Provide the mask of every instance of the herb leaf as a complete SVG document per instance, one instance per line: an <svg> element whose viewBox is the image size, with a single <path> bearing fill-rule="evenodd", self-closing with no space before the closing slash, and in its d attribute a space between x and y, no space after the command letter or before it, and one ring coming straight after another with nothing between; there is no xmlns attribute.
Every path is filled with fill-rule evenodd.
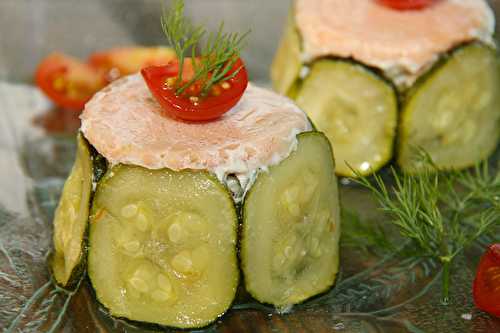
<svg viewBox="0 0 500 333"><path fill-rule="evenodd" d="M437 168L428 154L422 151L419 158L425 167L420 173L413 175L401 173L391 168L394 183L388 187L379 175L375 174L371 180L351 168L358 178L352 180L373 192L383 211L391 217L390 223L397 227L402 235L412 240L418 251L419 255L432 257L438 259L443 265L443 291L444 295L443 299L447 303L449 279L449 267L453 259L467 246L496 226L500 226L500 174L491 175L486 161L477 165L473 171L438 172Z"/></svg>
<svg viewBox="0 0 500 333"><path fill-rule="evenodd" d="M175 50L179 63L179 73L176 81L177 85L176 94L180 95L197 82L203 82L201 93L202 95L207 94L213 85L230 79L236 75L242 68L238 68L231 73L231 75L227 75L236 62L244 45L244 40L249 33L249 31L243 34L224 32L224 22L221 23L216 33L208 33L204 27L192 25L184 16L184 0L174 0L169 11L164 8L161 20L162 28L168 42ZM194 60L197 56L197 48L205 36L207 41L200 47L199 57L199 61L193 61L194 76L186 82L183 82L182 71L186 54L189 54Z"/></svg>

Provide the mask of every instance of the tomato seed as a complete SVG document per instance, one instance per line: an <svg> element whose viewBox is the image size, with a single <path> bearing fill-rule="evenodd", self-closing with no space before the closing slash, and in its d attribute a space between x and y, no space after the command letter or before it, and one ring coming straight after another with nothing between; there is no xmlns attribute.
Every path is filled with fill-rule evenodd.
<svg viewBox="0 0 500 333"><path fill-rule="evenodd" d="M500 273L500 267L489 267L489 268L485 270L485 272L490 273Z"/></svg>
<svg viewBox="0 0 500 333"><path fill-rule="evenodd" d="M176 78L172 77L171 78L167 78L165 81L165 85L168 87L172 87L175 83L176 82Z"/></svg>
<svg viewBox="0 0 500 333"><path fill-rule="evenodd" d="M62 77L56 77L53 81L53 86L56 91L63 91L66 85L65 79Z"/></svg>
<svg viewBox="0 0 500 333"><path fill-rule="evenodd" d="M214 86L211 90L211 92L213 96L219 96L221 94L221 90L217 84L216 86Z"/></svg>

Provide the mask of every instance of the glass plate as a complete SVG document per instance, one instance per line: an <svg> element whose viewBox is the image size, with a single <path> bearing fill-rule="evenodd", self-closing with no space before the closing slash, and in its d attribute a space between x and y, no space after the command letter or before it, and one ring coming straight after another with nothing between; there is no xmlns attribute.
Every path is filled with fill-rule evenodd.
<svg viewBox="0 0 500 333"><path fill-rule="evenodd" d="M77 292L70 293L53 286L46 267L46 259L50 246L52 216L66 176L72 165L75 149L74 131L78 126L78 119L75 114L52 110L49 102L32 86L1 83L0 88L2 114L0 125L0 314L0 327L8 332L132 332L155 331L156 327L135 326L127 321L112 319L94 299L93 291L87 279L83 280ZM392 243L402 245L398 248L375 246L372 237L378 226L385 229L384 218L378 211L369 192L341 178L341 195L344 211L340 274L333 289L282 314L269 307L259 304L241 291L230 311L214 324L200 332L318 332L335 330L349 332L500 332L500 321L476 309L471 300L471 285L476 265L485 245L495 240L483 237L456 261L452 269L451 305L441 305L440 268L432 259L405 258L401 253L405 246L405 240L397 238L391 229L384 230ZM492 157L492 164L497 165L500 151ZM365 238L360 241L353 238L353 231Z"/></svg>
<svg viewBox="0 0 500 333"><path fill-rule="evenodd" d="M84 278L77 292L69 293L52 285L45 263L51 242L51 220L65 179L72 165L75 151L74 131L79 127L77 115L53 110L45 98L32 86L12 83L25 81L32 75L35 64L47 53L53 50L61 50L84 58L90 51L131 43L157 44L164 42L155 20L158 15L159 1L153 0L39 0L35 1L1 0L0 6L0 330L8 332L152 332L161 329L153 326L135 326L127 321L114 319L96 302L89 282ZM483 237L456 260L452 267L451 304L446 306L441 304L440 267L431 259L409 259L402 256L406 240L397 237L393 230L386 228L385 217L378 211L370 193L341 179L341 197L344 213L341 246L341 269L335 286L328 292L293 308L285 314L255 302L241 291L230 311L214 324L200 332L483 332L500 333L500 320L476 309L471 299L471 287L476 265L485 245L500 240ZM250 26L253 30L245 56L253 79L266 83L269 64L281 32L290 0L200 0L188 2L187 11L197 21L214 23L214 15L225 19L229 28L244 31ZM380 227L385 231L392 243L401 244L398 249L374 246L373 234ZM498 149L490 162L498 167L500 153ZM491 0L492 6L500 9L500 0ZM361 239L353 239L354 230Z"/></svg>

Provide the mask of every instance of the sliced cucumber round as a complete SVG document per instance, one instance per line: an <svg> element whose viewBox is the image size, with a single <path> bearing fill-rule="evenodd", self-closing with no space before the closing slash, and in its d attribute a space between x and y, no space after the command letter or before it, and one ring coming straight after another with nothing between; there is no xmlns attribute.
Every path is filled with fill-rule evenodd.
<svg viewBox="0 0 500 333"><path fill-rule="evenodd" d="M309 75L305 79L296 97L296 102L311 118L320 131L324 132L331 142L335 153L336 167L337 174L344 176L354 176L351 168L364 175L378 170L392 158L394 140L397 123L397 99L395 91L390 85L362 66L349 62L326 59L313 62Z"/></svg>
<svg viewBox="0 0 500 333"><path fill-rule="evenodd" d="M289 14L283 36L279 45L271 67L271 77L273 84L273 88L279 93L290 96L295 94L298 86L297 77L298 79L302 65L300 45L300 37L294 22L293 9Z"/></svg>
<svg viewBox="0 0 500 333"><path fill-rule="evenodd" d="M78 282L85 268L85 235L88 224L90 198L92 190L92 181L93 173L92 160L88 145L83 137L79 134L77 138L77 150L76 159L70 174L65 183L59 203L54 215L53 226L53 251L50 257L50 268L56 283L65 288L71 288Z"/></svg>
<svg viewBox="0 0 500 333"><path fill-rule="evenodd" d="M215 320L227 310L234 299L238 283L238 267L236 251L237 214L230 193L216 178L205 172L160 170L150 170L139 167L118 165L109 170L97 188L90 220L88 272L98 299L114 316L145 322L180 328L192 328L205 326Z"/></svg>
<svg viewBox="0 0 500 333"><path fill-rule="evenodd" d="M500 131L500 73L496 51L486 46L475 43L457 49L437 67L419 80L409 93L402 110L398 142L398 163L403 170L411 172L417 171L424 166L417 158L418 148L426 151L440 169L447 169L468 167L485 158L496 148Z"/></svg>
<svg viewBox="0 0 500 333"><path fill-rule="evenodd" d="M340 223L337 182L334 172L334 165L331 148L327 138L320 132L309 132L298 135L298 146L296 151L278 165L271 167L269 171L259 174L243 205L243 223L241 243L241 264L247 291L259 301L283 307L301 302L328 289L333 285L338 268L339 260L338 244L340 232Z"/></svg>

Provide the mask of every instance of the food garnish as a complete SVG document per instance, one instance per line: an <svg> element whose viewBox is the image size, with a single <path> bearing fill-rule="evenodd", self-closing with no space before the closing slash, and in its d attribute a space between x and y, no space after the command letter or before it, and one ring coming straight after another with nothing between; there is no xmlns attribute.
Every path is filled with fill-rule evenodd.
<svg viewBox="0 0 500 333"><path fill-rule="evenodd" d="M244 39L247 34L229 33L223 32L224 26L221 22L217 33L207 33L202 26L193 26L184 16L184 1L177 0L173 2L171 11L164 11L162 18L162 27L168 42L174 48L178 60L165 66L155 66L144 68L141 72L151 92L169 116L190 121L205 121L217 118L229 110L238 102L246 88L248 81L248 76L240 55ZM206 41L197 55L196 48L205 36Z"/></svg>
<svg viewBox="0 0 500 333"><path fill-rule="evenodd" d="M473 295L476 306L482 310L500 318L500 243L490 245L486 252L482 257L479 264L473 286Z"/></svg>
<svg viewBox="0 0 500 333"><path fill-rule="evenodd" d="M481 235L491 231L494 226L500 225L500 173L495 176L491 174L487 162L477 166L473 171L455 171L438 173L437 168L428 154L419 149L419 155L420 162L428 166L418 175L402 174L391 168L391 174L394 179L393 186L386 185L380 175L373 175L373 181L353 170L359 178L353 180L371 190L381 206L381 210L388 214L392 218L388 221L398 228L402 236L411 240L412 244L417 250L418 256L435 258L443 265L442 284L443 304L449 304L450 267L454 258Z"/></svg>
<svg viewBox="0 0 500 333"><path fill-rule="evenodd" d="M82 62L77 59L58 53L53 53L47 57L39 64L35 74L35 81L39 88L58 106L64 108L77 111L82 109L87 101L99 90L104 87L106 83L101 74L91 66Z"/></svg>
<svg viewBox="0 0 500 333"><path fill-rule="evenodd" d="M61 53L54 53L43 59L36 70L35 81L38 86L52 102L61 108L77 111L82 110L86 102L98 91L110 82L123 76L135 73L146 66L167 64L176 58L175 53L172 49L165 47L123 47L95 53L91 55L87 63Z"/></svg>
<svg viewBox="0 0 500 333"><path fill-rule="evenodd" d="M377 1L386 6L394 9L401 10L413 10L424 9L424 8L429 6L436 2L436 0L377 0Z"/></svg>

